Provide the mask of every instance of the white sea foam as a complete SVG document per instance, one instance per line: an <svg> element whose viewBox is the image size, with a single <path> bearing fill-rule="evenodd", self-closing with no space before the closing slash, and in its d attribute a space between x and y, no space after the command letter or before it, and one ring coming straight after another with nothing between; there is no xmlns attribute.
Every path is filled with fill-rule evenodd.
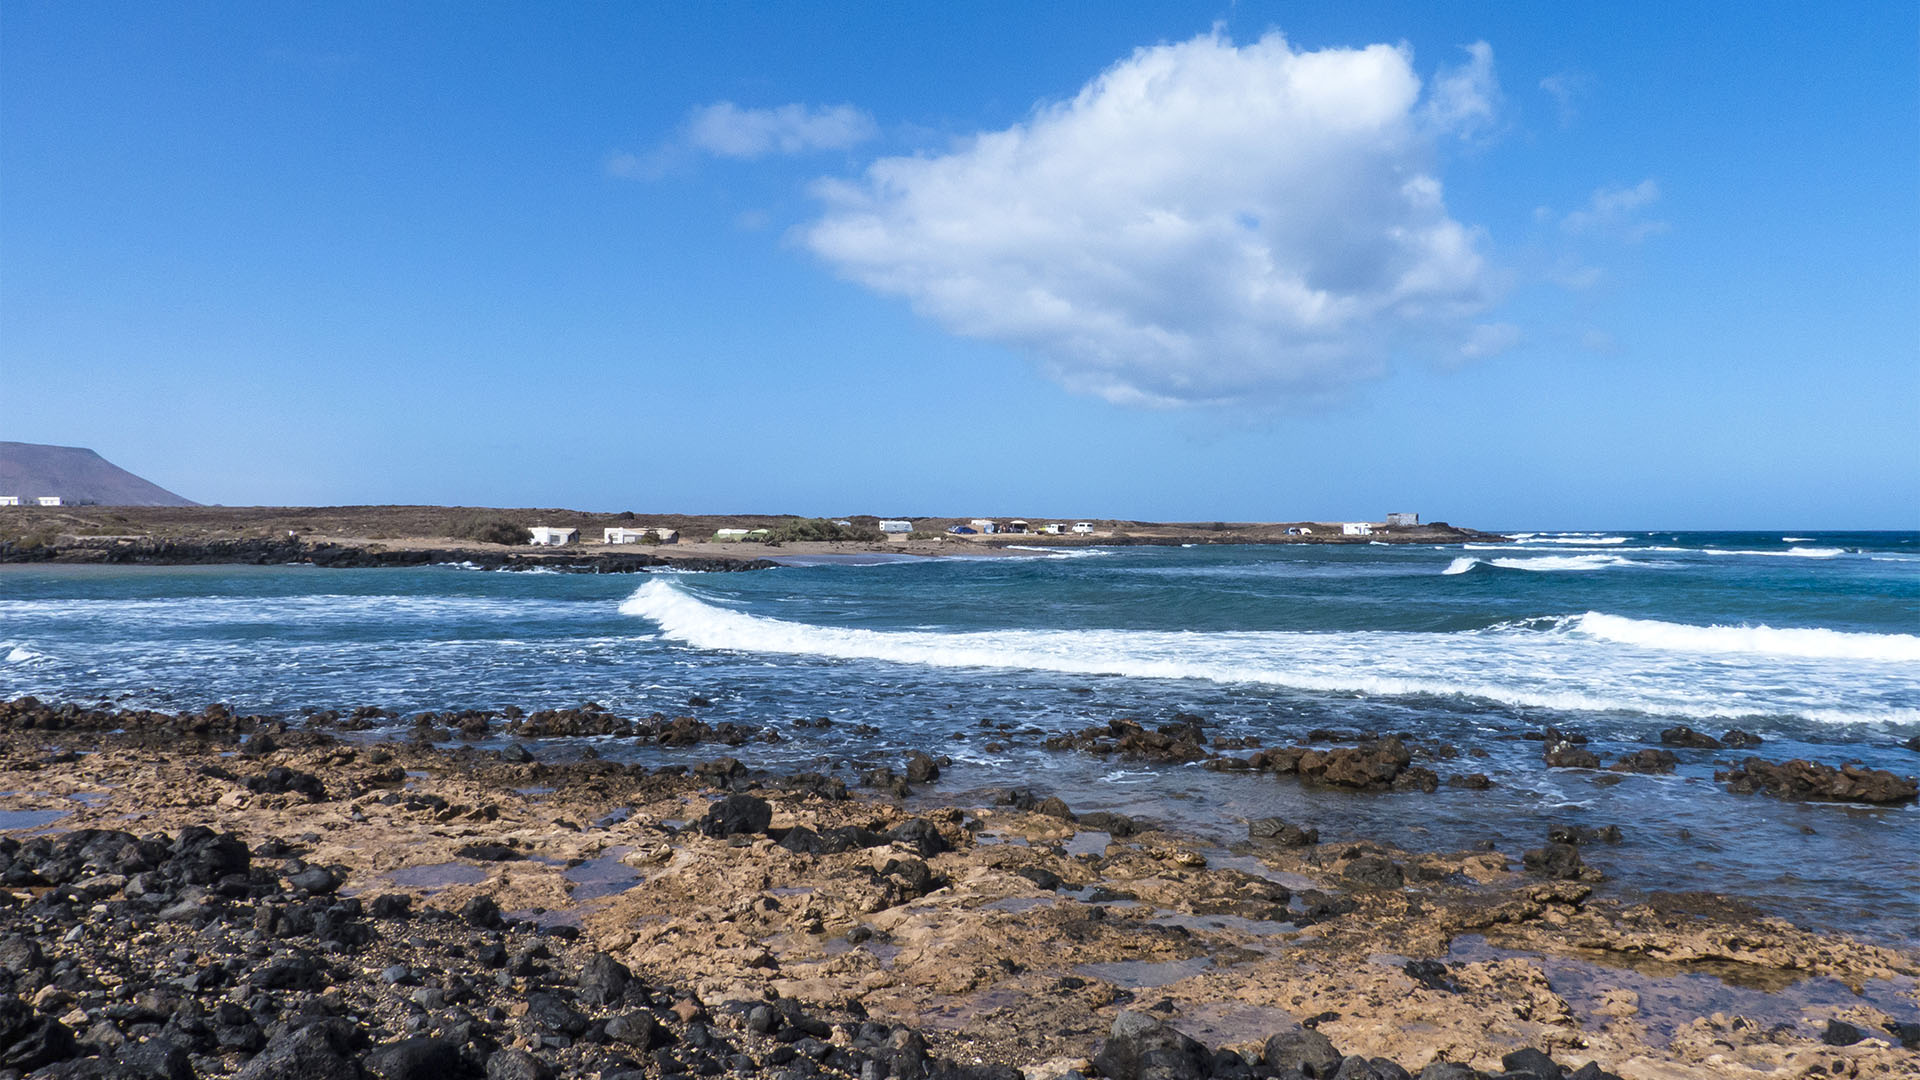
<svg viewBox="0 0 1920 1080"><path fill-rule="evenodd" d="M1596 620L1597 632L1578 632L1585 616L1462 632L1188 632L1125 630L891 630L822 626L770 618L707 602L672 581L647 581L619 606L622 613L652 621L663 639L702 649L954 668L993 668L1141 678L1261 684L1314 692L1394 697L1443 696L1475 699L1522 707L1575 711L1618 711L1706 719L1818 714L1832 723L1884 723L1920 696L1920 681L1912 672L1860 661L1812 660L1798 654L1760 651L1733 667L1675 645L1649 646L1606 639L1607 620Z"/></svg>
<svg viewBox="0 0 1920 1080"><path fill-rule="evenodd" d="M1810 537L1782 536L1782 542L1791 543L1805 543L1810 542L1814 539Z"/></svg>
<svg viewBox="0 0 1920 1080"><path fill-rule="evenodd" d="M380 622L413 621L440 623L454 619L487 619L574 614L580 607L565 601L512 597L370 594L313 594L285 596L205 596L132 599L70 598L0 600L0 619L36 619L110 627L118 625L161 626L280 625L376 621Z"/></svg>
<svg viewBox="0 0 1920 1080"><path fill-rule="evenodd" d="M1628 537L1585 533L1583 534L1513 534L1518 543L1530 545L1543 544L1589 546L1601 545L1610 546L1628 543Z"/></svg>
<svg viewBox="0 0 1920 1080"><path fill-rule="evenodd" d="M1111 549L1097 548L1076 548L1017 545L1006 545L1004 550L1013 550L1043 553L1054 558L1079 558L1104 556L1114 554Z"/></svg>
<svg viewBox="0 0 1920 1080"><path fill-rule="evenodd" d="M8 650L4 658L6 663L17 664L30 664L34 662L47 659L46 655L22 645L7 643L0 643L0 647Z"/></svg>
<svg viewBox="0 0 1920 1080"><path fill-rule="evenodd" d="M1794 547L1784 551L1741 549L1725 549L1709 548L1699 549L1705 554L1719 556L1758 556L1820 558L1833 558L1847 553L1844 548L1824 548Z"/></svg>
<svg viewBox="0 0 1920 1080"><path fill-rule="evenodd" d="M1611 554L1583 554L1579 555L1544 555L1526 558L1499 558L1487 560L1469 557L1456 557L1442 573L1446 575L1456 575L1468 572L1476 565L1489 565L1502 568L1541 572L1568 571L1589 571L1617 567L1641 567L1666 566L1671 564L1639 561Z"/></svg>
<svg viewBox="0 0 1920 1080"><path fill-rule="evenodd" d="M1765 626L1700 626L1590 612L1567 621L1568 629L1581 634L1644 647L1716 653L1760 654L1819 659L1849 659L1900 663L1920 661L1920 635L1852 632L1820 628L1776 628Z"/></svg>

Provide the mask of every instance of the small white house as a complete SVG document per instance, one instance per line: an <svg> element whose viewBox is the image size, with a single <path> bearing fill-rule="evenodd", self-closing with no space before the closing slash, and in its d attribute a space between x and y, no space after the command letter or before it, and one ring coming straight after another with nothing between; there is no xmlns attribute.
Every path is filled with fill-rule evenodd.
<svg viewBox="0 0 1920 1080"><path fill-rule="evenodd" d="M1372 536L1372 527L1370 523L1360 522L1346 522L1341 525L1342 535L1351 536Z"/></svg>
<svg viewBox="0 0 1920 1080"><path fill-rule="evenodd" d="M910 534L913 530L912 522L908 520L890 519L883 519L878 521L877 526L881 532L890 535L901 535Z"/></svg>
<svg viewBox="0 0 1920 1080"><path fill-rule="evenodd" d="M1390 527L1402 528L1407 527L1416 527L1420 524L1418 513L1399 512L1386 514L1386 525Z"/></svg>
<svg viewBox="0 0 1920 1080"><path fill-rule="evenodd" d="M537 546L563 546L576 543L578 530L574 528L559 528L538 526L530 528L531 538L530 543Z"/></svg>
<svg viewBox="0 0 1920 1080"><path fill-rule="evenodd" d="M979 534L995 534L998 530L997 522L991 519L971 519L968 524Z"/></svg>
<svg viewBox="0 0 1920 1080"><path fill-rule="evenodd" d="M1094 532L1092 522L1075 522L1071 530L1074 534L1081 535L1090 535Z"/></svg>
<svg viewBox="0 0 1920 1080"><path fill-rule="evenodd" d="M59 496L41 496L36 499L38 505L44 507L57 507L62 505L64 500Z"/></svg>
<svg viewBox="0 0 1920 1080"><path fill-rule="evenodd" d="M646 541L654 530L647 529L603 528L603 542L610 545L615 544L638 544Z"/></svg>
<svg viewBox="0 0 1920 1080"><path fill-rule="evenodd" d="M18 496L0 496L0 506L17 506L21 505L21 498Z"/></svg>

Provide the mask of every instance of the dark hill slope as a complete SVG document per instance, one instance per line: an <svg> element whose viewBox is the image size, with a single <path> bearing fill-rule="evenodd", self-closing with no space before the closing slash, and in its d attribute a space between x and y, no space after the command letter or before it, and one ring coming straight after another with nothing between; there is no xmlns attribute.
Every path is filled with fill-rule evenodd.
<svg viewBox="0 0 1920 1080"><path fill-rule="evenodd" d="M193 506L198 505L108 462L91 449L0 441L0 495L18 495L24 504L39 496L58 495L68 505L90 504L120 506Z"/></svg>

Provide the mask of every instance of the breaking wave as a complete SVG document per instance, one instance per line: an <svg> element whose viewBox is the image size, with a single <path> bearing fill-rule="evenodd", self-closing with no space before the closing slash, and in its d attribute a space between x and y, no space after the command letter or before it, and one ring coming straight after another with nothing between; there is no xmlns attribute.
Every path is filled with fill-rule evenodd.
<svg viewBox="0 0 1920 1080"><path fill-rule="evenodd" d="M619 605L621 613L652 621L662 638L700 649L955 668L992 668L1083 675L1269 685L1302 691L1389 697L1449 697L1479 699L1509 706L1574 711L1619 711L1703 719L1798 715L1836 723L1899 722L1915 710L1877 708L1793 657L1834 655L1823 637L1718 637L1718 629L1651 623L1593 613L1462 632L1053 630L1017 629L983 631L891 630L824 626L769 618L707 602L672 581L650 580ZM1782 667L1776 678L1756 680L1752 665L1709 670L1687 651L1771 653ZM1856 645L1852 656L1902 655L1919 643L1875 648ZM1792 694L1752 688L1789 677L1799 680ZM1619 644L1651 645L1657 654L1621 651ZM1570 683L1564 672L1578 668L1584 676ZM1875 638L1889 635L1840 635L1844 638Z"/></svg>
<svg viewBox="0 0 1920 1080"><path fill-rule="evenodd" d="M1920 635L1852 632L1820 628L1776 628L1765 626L1699 626L1589 612L1564 621L1569 630L1588 636L1630 645L1697 652L1755 654L1820 659L1843 659L1885 662L1920 662Z"/></svg>
<svg viewBox="0 0 1920 1080"><path fill-rule="evenodd" d="M4 662L14 664L29 664L47 659L46 655L22 645L0 642L0 649L5 649Z"/></svg>
<svg viewBox="0 0 1920 1080"><path fill-rule="evenodd" d="M1588 555L1545 555L1526 558L1498 558L1487 560L1470 557L1457 557L1442 571L1442 575L1456 575L1468 572L1476 565L1488 565L1501 568L1541 572L1564 571L1587 571L1626 566L1648 567L1662 564L1638 561L1611 554L1592 554Z"/></svg>
<svg viewBox="0 0 1920 1080"><path fill-rule="evenodd" d="M1825 548L1793 547L1783 551L1771 551L1765 550L1701 548L1704 554L1720 556L1759 556L1821 558L1833 558L1847 553L1845 548Z"/></svg>
<svg viewBox="0 0 1920 1080"><path fill-rule="evenodd" d="M1583 546L1617 545L1627 543L1628 537L1587 533L1583 534L1552 534L1518 533L1512 534L1516 543L1527 545L1545 544Z"/></svg>

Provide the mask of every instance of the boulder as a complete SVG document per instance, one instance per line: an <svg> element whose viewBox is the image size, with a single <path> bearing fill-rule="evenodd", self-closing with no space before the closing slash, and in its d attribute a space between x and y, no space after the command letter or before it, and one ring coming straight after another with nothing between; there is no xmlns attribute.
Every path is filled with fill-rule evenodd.
<svg viewBox="0 0 1920 1080"><path fill-rule="evenodd" d="M1373 854L1365 854L1353 860L1342 871L1343 878L1363 887L1382 889L1398 889L1404 884L1404 874L1400 866L1384 856Z"/></svg>
<svg viewBox="0 0 1920 1080"><path fill-rule="evenodd" d="M322 1021L282 1033L270 1040L260 1052L235 1074L238 1080L365 1080L366 1074L349 1056L353 1035L351 1026L339 1021Z"/></svg>
<svg viewBox="0 0 1920 1080"><path fill-rule="evenodd" d="M379 1080L447 1080L474 1075L461 1055L459 1046L447 1039L419 1037L407 1039L381 1046L369 1053L363 1061L365 1070Z"/></svg>
<svg viewBox="0 0 1920 1080"><path fill-rule="evenodd" d="M29 1005L16 996L9 995L0 999L0 1069L13 1069L29 1071L73 1056L79 1052L72 1032L58 1020L37 1015Z"/></svg>
<svg viewBox="0 0 1920 1080"><path fill-rule="evenodd" d="M625 965L604 952L596 952L588 958L582 968L578 983L580 1000L593 1005L612 1005L622 1000L633 975Z"/></svg>
<svg viewBox="0 0 1920 1080"><path fill-rule="evenodd" d="M1689 727L1682 725L1663 730L1660 734L1660 742L1665 745L1699 749L1723 749L1722 741L1704 733L1694 731Z"/></svg>
<svg viewBox="0 0 1920 1080"><path fill-rule="evenodd" d="M1549 1055L1537 1049L1526 1048L1502 1056L1502 1066L1510 1076L1527 1078L1531 1080L1562 1080L1563 1070Z"/></svg>
<svg viewBox="0 0 1920 1080"><path fill-rule="evenodd" d="M1162 1021L1143 1012L1124 1010L1115 1018L1108 1038L1093 1059L1093 1064L1102 1076L1115 1080L1207 1080L1212 1071L1212 1055L1204 1046Z"/></svg>
<svg viewBox="0 0 1920 1080"><path fill-rule="evenodd" d="M1913 801L1920 795L1920 784L1912 777L1901 777L1891 772L1852 764L1833 766L1798 759L1776 764L1749 756L1731 770L1716 772L1715 779L1727 783L1730 791L1740 794L1760 792L1782 798L1889 805Z"/></svg>
<svg viewBox="0 0 1920 1080"><path fill-rule="evenodd" d="M1677 756L1670 751L1655 749L1643 749L1623 756L1609 768L1616 772L1633 772L1650 774L1671 773L1678 762Z"/></svg>
<svg viewBox="0 0 1920 1080"><path fill-rule="evenodd" d="M1576 846L1566 843L1552 842L1542 848L1530 850L1523 854L1523 863L1527 870L1558 880L1576 880L1582 875L1583 862Z"/></svg>
<svg viewBox="0 0 1920 1080"><path fill-rule="evenodd" d="M771 823L772 813L770 804L763 798L745 794L733 794L711 804L699 827L701 832L711 837L728 837L736 835L764 833Z"/></svg>
<svg viewBox="0 0 1920 1080"><path fill-rule="evenodd" d="M1277 1071L1295 1070L1315 1078L1331 1078L1344 1060L1327 1037L1316 1031L1303 1027L1296 1027L1270 1036L1262 1048L1262 1063Z"/></svg>
<svg viewBox="0 0 1920 1080"><path fill-rule="evenodd" d="M487 1060L486 1071L486 1080L554 1080L555 1074L551 1066L539 1058L523 1050L507 1049L492 1054Z"/></svg>

